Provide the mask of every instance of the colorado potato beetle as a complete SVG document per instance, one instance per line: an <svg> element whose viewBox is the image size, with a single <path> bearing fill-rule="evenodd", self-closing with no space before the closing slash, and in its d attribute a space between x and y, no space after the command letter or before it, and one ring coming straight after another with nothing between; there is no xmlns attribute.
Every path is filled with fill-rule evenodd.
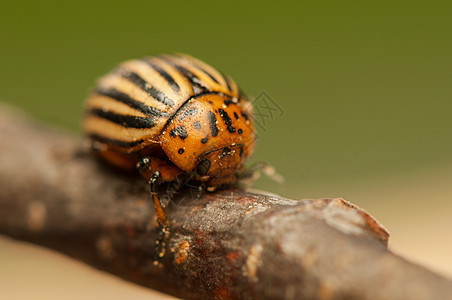
<svg viewBox="0 0 452 300"><path fill-rule="evenodd" d="M189 179L204 188L211 190L222 185L236 182L246 160L253 153L255 142L255 134L252 117L252 107L233 80L206 63L189 56L180 54L147 57L127 61L99 80L97 86L86 101L84 124L84 129L96 153L106 161L124 170L138 170L150 185L151 196L154 203L158 219L164 231L168 231L169 223L165 210L166 203L162 202L157 192L157 187L163 182L179 182ZM179 187L175 185L168 193L174 192Z"/></svg>

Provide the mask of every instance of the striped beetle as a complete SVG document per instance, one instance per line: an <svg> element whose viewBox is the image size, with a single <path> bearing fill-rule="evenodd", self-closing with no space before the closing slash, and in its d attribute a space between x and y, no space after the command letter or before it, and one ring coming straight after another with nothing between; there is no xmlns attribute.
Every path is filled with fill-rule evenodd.
<svg viewBox="0 0 452 300"><path fill-rule="evenodd" d="M169 221L165 211L166 202L161 200L156 189L163 182L177 183L189 180L199 183L200 187L213 191L217 186L236 182L246 160L253 152L255 141L255 135L252 117L252 107L229 76L224 75L209 65L188 55L176 54L174 55L162 55L127 61L99 80L98 84L87 100L84 121L84 130L90 141L93 149L98 155L111 164L124 170L138 170L150 185L151 197L155 206L157 217L165 235L169 235ZM174 184L167 191L169 200L181 184Z"/></svg>

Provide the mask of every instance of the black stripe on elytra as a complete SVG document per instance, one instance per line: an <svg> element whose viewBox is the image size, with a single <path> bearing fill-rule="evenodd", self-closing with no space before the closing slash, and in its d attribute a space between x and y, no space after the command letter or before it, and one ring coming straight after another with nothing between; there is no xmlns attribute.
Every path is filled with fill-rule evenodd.
<svg viewBox="0 0 452 300"><path fill-rule="evenodd" d="M210 111L208 111L209 127L210 125L211 135L214 137L218 136L219 130L216 123L217 123L217 121L216 117L214 113Z"/></svg>
<svg viewBox="0 0 452 300"><path fill-rule="evenodd" d="M182 74L184 76L193 84L203 89L206 89L207 91L207 88L203 83L197 76L187 69L182 66L175 64L173 64Z"/></svg>
<svg viewBox="0 0 452 300"><path fill-rule="evenodd" d="M88 114L95 116L108 120L112 122L120 125L127 128L137 128L141 129L146 128L151 128L155 126L154 118L150 117L142 117L130 115L124 115L100 109L91 109Z"/></svg>
<svg viewBox="0 0 452 300"><path fill-rule="evenodd" d="M126 72L125 70L120 73L122 77L130 81L136 85L141 89L147 93L158 101L166 105L170 106L174 106L174 101L169 98L161 91L152 86L150 86L149 82L148 82L135 72L127 71Z"/></svg>
<svg viewBox="0 0 452 300"><path fill-rule="evenodd" d="M170 74L156 64L151 61L147 59L142 59L142 61L149 65L152 68L156 71L166 80L173 90L174 92L179 93L180 91L180 87Z"/></svg>
<svg viewBox="0 0 452 300"><path fill-rule="evenodd" d="M236 131L236 127L235 129L232 125L232 121L227 112L222 109L219 109L219 113L220 115L227 127L227 130L231 133L237 132Z"/></svg>
<svg viewBox="0 0 452 300"><path fill-rule="evenodd" d="M140 140L132 142L127 142L114 139L107 138L97 134L90 134L89 137L93 139L106 144L110 144L115 145L119 147L128 148L134 147L144 142L144 140Z"/></svg>
<svg viewBox="0 0 452 300"><path fill-rule="evenodd" d="M160 110L154 107L149 106L139 101L134 99L128 95L119 91L115 89L97 89L95 92L96 94L108 97L116 100L127 105L132 108L137 110L147 115L158 117L164 117L168 115L167 113Z"/></svg>
<svg viewBox="0 0 452 300"><path fill-rule="evenodd" d="M201 94L209 91L208 90L208 89L198 77L190 71L189 70L173 61L169 58L164 55L163 55L159 57L174 67L184 76L195 86L201 89Z"/></svg>
<svg viewBox="0 0 452 300"><path fill-rule="evenodd" d="M222 75L227 85L229 91L232 92L232 89L229 78L224 74L222 72Z"/></svg>
<svg viewBox="0 0 452 300"><path fill-rule="evenodd" d="M193 64L195 67L208 76L216 83L219 84L218 80L211 74L200 66L196 64Z"/></svg>

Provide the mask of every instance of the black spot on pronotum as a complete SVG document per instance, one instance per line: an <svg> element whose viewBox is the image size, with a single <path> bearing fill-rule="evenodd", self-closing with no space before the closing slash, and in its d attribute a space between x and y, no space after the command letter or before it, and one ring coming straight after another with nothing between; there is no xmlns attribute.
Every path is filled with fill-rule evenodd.
<svg viewBox="0 0 452 300"><path fill-rule="evenodd" d="M207 159L204 159L198 164L197 169L197 173L202 176L206 175L208 172L211 166L211 161Z"/></svg>
<svg viewBox="0 0 452 300"><path fill-rule="evenodd" d="M240 134L244 133L243 132L243 130L242 129L238 129L237 133L238 132Z"/></svg>
<svg viewBox="0 0 452 300"><path fill-rule="evenodd" d="M178 151L179 154L183 154L184 153L184 149L182 148L181 147Z"/></svg>
<svg viewBox="0 0 452 300"><path fill-rule="evenodd" d="M234 111L234 116L237 121L239 118L238 114L235 112Z"/></svg>
<svg viewBox="0 0 452 300"><path fill-rule="evenodd" d="M183 140L188 137L187 131L186 130L184 126L178 126L177 128L179 135L179 137Z"/></svg>
<svg viewBox="0 0 452 300"><path fill-rule="evenodd" d="M201 143L206 144L208 142L208 138L206 137L201 139Z"/></svg>
<svg viewBox="0 0 452 300"><path fill-rule="evenodd" d="M198 110L197 108L190 108L186 110L180 115L179 120L182 120L186 118L187 117L193 116L197 114Z"/></svg>
<svg viewBox="0 0 452 300"><path fill-rule="evenodd" d="M232 125L232 121L227 113L223 109L219 109L219 113L220 115L227 127L227 129L230 133L234 133L236 130Z"/></svg>
<svg viewBox="0 0 452 300"><path fill-rule="evenodd" d="M170 136L172 137L176 137L177 135L183 140L188 137L188 134L184 126L182 125L175 128L170 131Z"/></svg>
<svg viewBox="0 0 452 300"><path fill-rule="evenodd" d="M194 128L198 130L201 129L201 125L199 121L195 121L193 124Z"/></svg>
<svg viewBox="0 0 452 300"><path fill-rule="evenodd" d="M217 121L215 114L212 112L210 111L206 114L208 114L209 124L212 136L215 137L218 135L219 131L219 130L216 123Z"/></svg>
<svg viewBox="0 0 452 300"><path fill-rule="evenodd" d="M241 114L245 119L246 120L250 119L249 118L247 114L243 112Z"/></svg>

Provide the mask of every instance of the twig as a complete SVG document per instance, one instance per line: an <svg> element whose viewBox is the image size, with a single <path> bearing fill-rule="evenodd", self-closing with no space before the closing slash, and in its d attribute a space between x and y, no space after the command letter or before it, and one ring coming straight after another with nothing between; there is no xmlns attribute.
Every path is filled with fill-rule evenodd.
<svg viewBox="0 0 452 300"><path fill-rule="evenodd" d="M445 299L452 294L452 283L426 269L406 261L386 249L388 235L384 228L368 214L357 207L341 199L290 200L263 192L236 188L203 195L200 199L195 199L187 192L178 196L169 208L172 231L167 251L161 265L154 265L155 243L158 233L146 185L140 177L115 171L81 151L81 140L67 133L34 123L21 114L1 105L0 113L0 233L53 248L131 281L184 298L281 299Z"/></svg>

